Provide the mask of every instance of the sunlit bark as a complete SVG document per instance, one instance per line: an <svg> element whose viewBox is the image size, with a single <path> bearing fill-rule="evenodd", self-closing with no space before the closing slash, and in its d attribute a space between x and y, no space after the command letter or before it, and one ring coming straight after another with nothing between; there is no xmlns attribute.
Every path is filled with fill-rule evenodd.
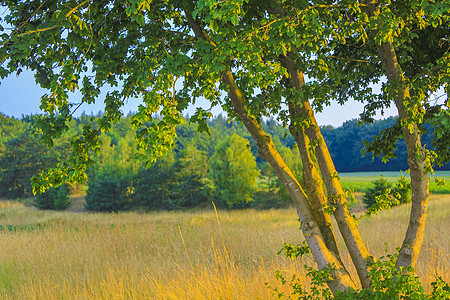
<svg viewBox="0 0 450 300"><path fill-rule="evenodd" d="M304 132L315 145L314 150L322 178L318 177L319 172L315 166L306 170L315 178L316 185L322 184L322 179L325 184L328 194L329 204L335 208L334 215L340 231L348 250L356 269L363 288L370 288L371 282L368 272L369 266L374 260L368 251L361 237L354 220L347 207L347 203L346 196L342 188L333 162L327 146L315 118L314 113L308 101L299 99L297 103L290 103L291 116L301 116L305 121L305 128L298 128L298 132ZM303 74L295 69L293 62L286 57L286 63L293 85L296 89L300 90L304 84ZM304 146L298 143L299 148ZM307 146L306 150L310 149Z"/></svg>
<svg viewBox="0 0 450 300"><path fill-rule="evenodd" d="M409 115L409 110L420 110L420 104L411 103L410 93L395 51L393 44L388 42L383 42L377 47L379 56L385 68L389 84L393 87L396 94L394 101L398 111L403 136L406 145L410 170L412 193L412 200L410 220L400 252L397 261L397 266L402 267L415 266L420 251L424 236L429 194L428 181L429 183L429 175L427 169L427 163L428 159L426 151L422 144L420 131L416 122ZM375 2L371 1L366 1L366 11L369 16L375 16L380 13ZM378 30L373 30L371 35L376 36Z"/></svg>

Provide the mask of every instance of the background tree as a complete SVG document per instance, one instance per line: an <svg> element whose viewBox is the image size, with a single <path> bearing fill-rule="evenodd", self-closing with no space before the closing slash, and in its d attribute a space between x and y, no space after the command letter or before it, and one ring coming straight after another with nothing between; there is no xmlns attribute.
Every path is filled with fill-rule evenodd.
<svg viewBox="0 0 450 300"><path fill-rule="evenodd" d="M132 205L132 194L134 177L138 170L137 162L132 159L135 152L136 144L131 125L131 121L127 118L122 118L119 123L115 124L108 134L103 134L99 137L101 144L99 151L99 155L94 158L94 162L88 170L88 185L85 209L95 211L116 211L128 208Z"/></svg>
<svg viewBox="0 0 450 300"><path fill-rule="evenodd" d="M225 205L230 208L242 206L254 200L252 197L255 190L257 180L259 173L254 156L250 153L249 142L236 134L232 134L228 139L217 145L216 150L211 159L208 177L211 181L213 188L213 194L218 200L221 205Z"/></svg>
<svg viewBox="0 0 450 300"><path fill-rule="evenodd" d="M52 188L48 189L45 193L38 194L34 202L35 206L40 209L45 209L64 210L70 206L70 202L68 194L69 194L68 185L62 185L56 188Z"/></svg>
<svg viewBox="0 0 450 300"><path fill-rule="evenodd" d="M2 145L2 150L0 156L0 192L2 196L12 199L18 198L29 197L33 195L32 191L31 178L38 175L43 171L56 166L59 161L65 156L66 149L60 146L50 149L40 141L34 137L29 131L24 131L18 136L10 139Z"/></svg>

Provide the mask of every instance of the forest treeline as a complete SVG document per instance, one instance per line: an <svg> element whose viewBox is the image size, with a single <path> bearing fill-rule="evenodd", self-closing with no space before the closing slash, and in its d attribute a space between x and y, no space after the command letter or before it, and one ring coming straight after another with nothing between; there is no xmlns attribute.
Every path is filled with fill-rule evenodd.
<svg viewBox="0 0 450 300"><path fill-rule="evenodd" d="M197 124L189 124L189 118L176 129L177 137L172 151L147 168L141 165L137 159L135 134L130 115L123 118L106 133L101 136L101 146L92 157L93 163L87 170L87 184L86 209L96 211L115 211L137 206L152 209L173 209L193 207L207 201L214 200L217 205L232 208L253 205L271 205L289 197L265 160L260 157L255 142L245 129L237 122L228 120L220 115L209 121L210 134L197 132ZM67 131L60 138L51 150L39 140L38 133L31 130L35 121L35 116L24 116L18 120L0 113L0 197L13 198L30 197L32 193L30 178L44 170L53 167L67 159L70 154L70 136L81 133L84 125L92 122L91 116L84 114L72 120ZM374 135L396 123L396 118L391 118L360 126L357 120L346 121L341 127L335 128L327 126L321 128L338 171L342 172L391 170L408 170L404 142L397 143L397 159L392 159L387 163L383 163L380 157L362 156L363 140L371 141ZM270 134L284 159L297 176L301 179L302 166L293 138L284 127L273 120L266 120L263 124L264 130ZM432 134L424 134L423 139L425 144L431 144ZM449 169L448 165L443 167Z"/></svg>

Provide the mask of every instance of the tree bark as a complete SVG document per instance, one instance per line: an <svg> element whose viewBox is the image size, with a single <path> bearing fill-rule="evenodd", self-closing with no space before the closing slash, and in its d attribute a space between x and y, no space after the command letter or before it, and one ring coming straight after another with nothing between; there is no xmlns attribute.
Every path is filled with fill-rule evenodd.
<svg viewBox="0 0 450 300"><path fill-rule="evenodd" d="M303 166L303 182L305 190L312 208L313 213L318 223L320 229L324 237L327 247L336 254L337 257L340 258L336 240L331 219L330 214L324 212L323 206L327 203L327 198L323 189L323 182L315 160L314 154L312 153L310 141L304 132L303 127L295 125L295 121L299 116L294 107L294 103L289 103L289 107L291 119L291 125L289 126L289 130L296 140Z"/></svg>
<svg viewBox="0 0 450 300"><path fill-rule="evenodd" d="M363 288L371 288L371 281L368 273L370 264L374 262L374 258L369 253L361 237L354 220L348 209L347 204L346 196L342 188L333 162L324 139L315 118L314 113L308 101L300 100L298 104L290 102L291 109L295 115L302 116L307 119L306 128L298 128L298 131L305 131L310 140L315 142L316 145L314 150L322 177L320 183L324 182L328 193L328 199L330 203L335 209L334 214L337 224L356 269ZM286 65L294 87L299 90L305 85L304 81L303 74L296 69L293 62L286 56ZM312 174L319 174L319 171L314 167L315 170L311 170ZM299 148L303 145L299 144Z"/></svg>
<svg viewBox="0 0 450 300"><path fill-rule="evenodd" d="M378 54L385 68L388 81L394 89L396 94L394 100L396 106L398 111L402 134L404 138L407 150L407 156L411 179L412 193L412 201L410 219L403 243L397 261L397 267L402 267L415 266L420 251L424 236L429 194L428 181L429 183L429 175L427 170L428 156L426 150L422 145L420 132L417 122L410 117L408 113L410 109L421 110L420 103L413 104L410 97L409 87L406 82L400 65L397 60L397 56L393 44L388 42L383 42L377 46ZM370 0L366 2L366 12L369 17L378 15L379 11L375 2ZM372 30L373 37L377 35L378 30Z"/></svg>
<svg viewBox="0 0 450 300"><path fill-rule="evenodd" d="M223 73L223 82L229 85L229 96L233 105L234 110L256 142L261 156L268 161L287 190L296 205L301 224L302 231L319 269L323 269L329 265L334 265L337 269L331 273L333 280L328 284L333 293L337 291L344 291L351 287L354 288L355 286L352 280L337 256L331 251L327 247L317 222L313 214L306 194L296 179L275 148L269 136L263 130L257 121L249 115L244 105L244 98L242 93L236 85L233 76L229 70Z"/></svg>

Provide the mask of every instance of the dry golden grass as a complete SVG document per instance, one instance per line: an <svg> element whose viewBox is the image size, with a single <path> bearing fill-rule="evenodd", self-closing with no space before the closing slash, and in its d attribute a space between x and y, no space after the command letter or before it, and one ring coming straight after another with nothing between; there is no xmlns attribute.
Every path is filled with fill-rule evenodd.
<svg viewBox="0 0 450 300"><path fill-rule="evenodd" d="M265 283L279 287L274 275L275 270L280 270L288 277L295 273L304 276L302 265L310 259L292 261L276 254L285 241L295 244L302 241L294 209L258 211L254 210L232 211L218 211L219 223L212 207L209 211L182 212L98 214L66 212L47 212L9 202L0 202L0 225L33 225L10 227L0 232L0 299L268 299L272 298L271 291L266 288ZM450 229L450 197L446 195L433 196L430 204L427 231L417 269L427 290L435 274L440 274L448 283L450 271L448 227ZM390 253L400 244L406 227L409 207L405 206L392 209L360 223L360 230L370 249L377 256L385 255L386 246Z"/></svg>

